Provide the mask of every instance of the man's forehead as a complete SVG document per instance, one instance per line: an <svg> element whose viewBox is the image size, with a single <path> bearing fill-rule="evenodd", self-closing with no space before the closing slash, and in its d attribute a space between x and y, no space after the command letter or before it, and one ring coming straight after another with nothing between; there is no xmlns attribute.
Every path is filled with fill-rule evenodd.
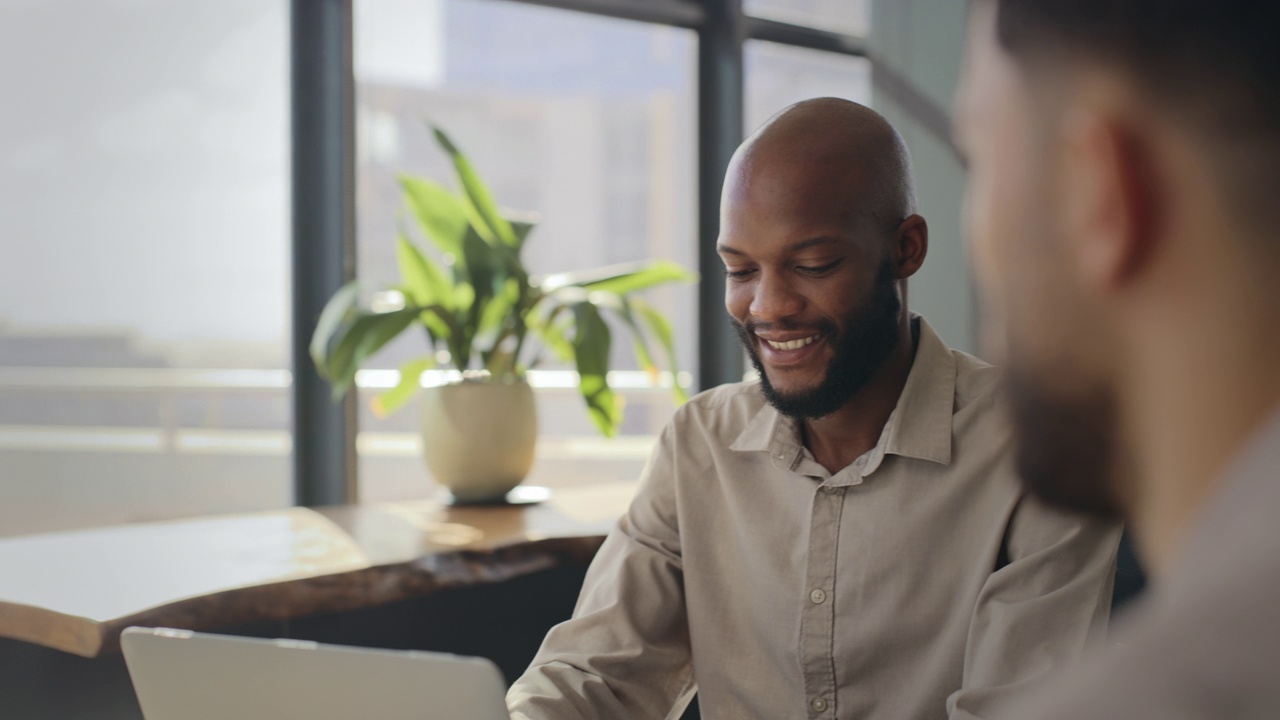
<svg viewBox="0 0 1280 720"><path fill-rule="evenodd" d="M820 238L846 238L858 233L863 205L856 197L835 191L830 185L816 184L807 189L794 187L776 188L779 192L752 192L731 200L722 213L721 238L726 245L756 254L763 252L795 252L801 249L816 248L818 245L798 247L799 243Z"/></svg>
<svg viewBox="0 0 1280 720"><path fill-rule="evenodd" d="M866 171L855 163L834 164L822 161L808 162L792 159L786 159L775 163L757 163L733 180L731 191L738 201L766 202L784 200L801 202L810 200L821 201L829 197L848 198L848 193L862 187Z"/></svg>
<svg viewBox="0 0 1280 720"><path fill-rule="evenodd" d="M817 213L822 215L847 212L857 205L870 171L865 162L850 153L788 152L780 147L752 153L732 169L725 188L725 200L730 211L743 212Z"/></svg>
<svg viewBox="0 0 1280 720"><path fill-rule="evenodd" d="M735 163L742 179L754 181L772 178L811 179L815 182L841 178L860 171L865 153L858 145L848 142L836 142L825 139L822 133L815 132L808 137L774 138L764 139L745 148L740 163Z"/></svg>

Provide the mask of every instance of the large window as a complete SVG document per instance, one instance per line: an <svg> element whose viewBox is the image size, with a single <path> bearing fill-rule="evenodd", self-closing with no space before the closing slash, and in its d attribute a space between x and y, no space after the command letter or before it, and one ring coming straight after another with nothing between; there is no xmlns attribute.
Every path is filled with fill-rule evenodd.
<svg viewBox="0 0 1280 720"><path fill-rule="evenodd" d="M192 3L165 1L30 0L0 4L0 86L5 89L5 110L0 115L0 452L0 535L207 513L282 506L290 503L288 328L288 4L281 0Z"/></svg>
<svg viewBox="0 0 1280 720"><path fill-rule="evenodd" d="M715 266L699 267L699 217L715 218L715 183L740 116L749 130L789 103L821 94L868 100L868 63L857 57L869 20L866 0L746 0L746 14L775 22L746 21L747 43L711 30L697 1L573 0L554 10L555 0L351 0L351 37L327 31L346 26L344 2L27 0L0 4L0 75L7 107L0 118L0 385L0 535L276 507L296 501L295 482L311 497L371 500L422 496L432 490L419 450L417 413L412 405L386 419L368 412L370 396L393 382L401 361L426 349L422 337L407 336L386 348L359 378L358 497L347 495L341 469L294 479L295 468L339 464L309 462L349 440L339 404L320 403L293 419L291 403L327 392L290 368L291 349L305 344L319 307L309 290L336 282L347 250L331 209L354 206L357 275L369 289L393 282L398 172L451 178L425 124L438 123L455 137L507 208L536 212L542 220L526 251L534 272L555 272L651 257L675 260L718 283ZM531 379L539 391L541 440L531 483L553 485L636 478L656 435L675 409L669 393L648 383L620 332L612 361L628 415L620 439L604 441L587 418L569 368L552 364ZM719 298L688 286L656 289L649 297L674 320L682 380L738 373L718 336L699 329L699 319L723 317ZM290 243L290 150L296 158L333 157L298 174L297 226L333 230ZM333 112L291 136L290 97ZM699 102L699 77L710 83L729 106ZM311 61L289 69L291 38ZM701 366L698 345L704 336L720 343ZM305 23L291 9L327 13L325 22ZM355 178L341 161L349 141L354 144ZM302 280L296 306L289 300L291 270ZM356 77L354 98L341 94L349 69ZM732 100L745 77L745 108ZM348 131L339 120L348 109L356 121ZM354 47L353 68L345 65L347 41Z"/></svg>
<svg viewBox="0 0 1280 720"><path fill-rule="evenodd" d="M537 213L540 221L525 250L526 262L536 275L582 269L652 257L671 259L695 269L696 35L692 31L491 0L435 0L404 2L362 0L356 4L358 264L361 282L374 287L395 282L394 240L401 200L395 174L408 171L451 183L451 168L436 146L426 122L443 126L469 155L503 206ZM540 444L531 482L552 485L636 478L653 440L674 409L670 393L647 385L625 335L618 333L613 346L613 366L624 389L626 420L619 439L603 440L589 420L566 366L551 364L529 378L538 390ZM364 373L359 442L361 498L376 499L422 495L428 486L420 456L417 415L412 404L391 417L378 418L368 411L368 398L394 367L427 349L424 337L409 333L377 356L373 365L383 372ZM649 298L675 322L681 370L696 371L696 316L679 310L694 306L695 287L678 286L653 290Z"/></svg>

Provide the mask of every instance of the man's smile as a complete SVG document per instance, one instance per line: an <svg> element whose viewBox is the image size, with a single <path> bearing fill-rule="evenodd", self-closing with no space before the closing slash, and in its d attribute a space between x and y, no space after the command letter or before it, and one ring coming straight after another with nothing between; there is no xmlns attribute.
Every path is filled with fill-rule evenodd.
<svg viewBox="0 0 1280 720"><path fill-rule="evenodd" d="M819 339L820 335L816 334L799 339L787 341L776 341L761 337L771 347L777 350L797 350Z"/></svg>
<svg viewBox="0 0 1280 720"><path fill-rule="evenodd" d="M809 330L807 334L756 333L762 361L769 366L783 368L803 364L815 356L825 344L825 335L821 332Z"/></svg>

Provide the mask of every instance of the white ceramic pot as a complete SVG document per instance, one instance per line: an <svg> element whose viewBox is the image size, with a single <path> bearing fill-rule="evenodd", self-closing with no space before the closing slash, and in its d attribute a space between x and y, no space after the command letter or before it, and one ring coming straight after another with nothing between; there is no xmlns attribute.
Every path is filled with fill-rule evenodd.
<svg viewBox="0 0 1280 720"><path fill-rule="evenodd" d="M463 382L424 389L421 398L424 460L436 481L449 489L459 503L497 502L525 479L533 463L537 433L537 419L533 391L526 382Z"/></svg>

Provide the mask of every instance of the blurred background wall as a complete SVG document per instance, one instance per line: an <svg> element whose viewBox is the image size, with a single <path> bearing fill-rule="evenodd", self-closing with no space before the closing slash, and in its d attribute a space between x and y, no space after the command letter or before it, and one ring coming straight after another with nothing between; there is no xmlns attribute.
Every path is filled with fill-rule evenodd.
<svg viewBox="0 0 1280 720"><path fill-rule="evenodd" d="M877 80L872 89L872 105L900 129L913 155L920 208L929 222L931 243L927 262L910 287L910 306L927 317L946 341L954 347L972 353L976 351L977 318L973 290L964 252L961 211L965 172L946 135L940 136L936 120L919 107L923 101L947 114L950 110L963 48L966 3L947 0L874 0L870 38L872 51L879 62Z"/></svg>

